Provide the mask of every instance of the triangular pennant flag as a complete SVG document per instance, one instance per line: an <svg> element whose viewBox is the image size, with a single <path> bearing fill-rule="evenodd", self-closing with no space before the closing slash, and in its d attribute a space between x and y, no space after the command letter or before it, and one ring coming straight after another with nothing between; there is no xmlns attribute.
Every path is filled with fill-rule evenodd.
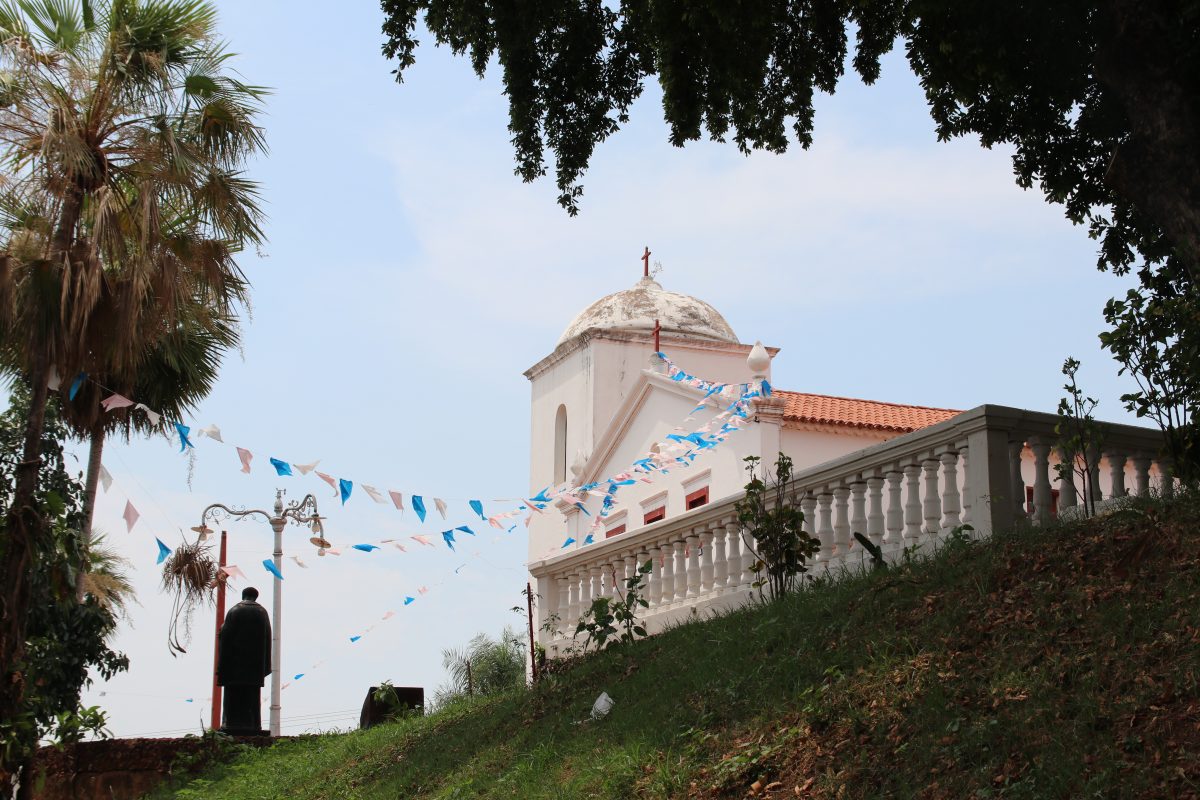
<svg viewBox="0 0 1200 800"><path fill-rule="evenodd" d="M462 526L458 526L455 530L461 531L470 535L476 536L476 533L468 526L464 525Z"/></svg>
<svg viewBox="0 0 1200 800"><path fill-rule="evenodd" d="M159 548L156 564L161 565L172 552L171 548L165 545L161 540L156 537L155 540Z"/></svg>
<svg viewBox="0 0 1200 800"><path fill-rule="evenodd" d="M126 408L134 405L133 401L119 394L113 394L100 402L105 412L110 412L117 409Z"/></svg>
<svg viewBox="0 0 1200 800"><path fill-rule="evenodd" d="M454 544L455 540L453 531L448 530L443 532L442 535L443 538L448 547L453 551L455 550Z"/></svg>
<svg viewBox="0 0 1200 800"><path fill-rule="evenodd" d="M574 538L568 537L564 542L560 549L564 549L577 541Z"/></svg>
<svg viewBox="0 0 1200 800"><path fill-rule="evenodd" d="M411 495L411 501L412 505L422 523L425 521L426 515L426 509L422 497L418 495Z"/></svg>
<svg viewBox="0 0 1200 800"><path fill-rule="evenodd" d="M427 594L429 590L426 586L422 586L418 588L418 593L422 595Z"/></svg>
<svg viewBox="0 0 1200 800"><path fill-rule="evenodd" d="M241 472L248 474L250 473L250 465L253 455L250 451L240 447L235 447L242 465Z"/></svg>
<svg viewBox="0 0 1200 800"><path fill-rule="evenodd" d="M222 433L216 424L211 424L211 425L198 429L197 434L199 436L206 436L218 442L223 443Z"/></svg>
<svg viewBox="0 0 1200 800"><path fill-rule="evenodd" d="M57 368L52 366L49 371L47 379L47 387L49 391L58 391L61 386L61 376L58 371Z"/></svg>
<svg viewBox="0 0 1200 800"><path fill-rule="evenodd" d="M381 492L374 487L363 484L362 487L371 499L377 503L385 503L386 501Z"/></svg>
<svg viewBox="0 0 1200 800"><path fill-rule="evenodd" d="M385 613L386 614L382 617L382 621L385 621L395 616L395 612L390 610Z"/></svg>
<svg viewBox="0 0 1200 800"><path fill-rule="evenodd" d="M499 521L499 516L493 516L488 519L489 525L498 529L503 529L503 525Z"/></svg>
<svg viewBox="0 0 1200 800"><path fill-rule="evenodd" d="M227 565L219 569L231 578L240 578L247 581L248 579L244 572L236 565Z"/></svg>
<svg viewBox="0 0 1200 800"><path fill-rule="evenodd" d="M138 403L134 406L136 410L140 410L145 413L151 424L156 427L161 423L161 414L151 409L143 403Z"/></svg>
<svg viewBox="0 0 1200 800"><path fill-rule="evenodd" d="M127 525L127 532L130 532L140 517L139 513L128 499L122 516Z"/></svg>
<svg viewBox="0 0 1200 800"><path fill-rule="evenodd" d="M402 493L390 490L388 493L391 498L397 510L403 513L405 510Z"/></svg>
<svg viewBox="0 0 1200 800"><path fill-rule="evenodd" d="M283 576L271 559L264 559L262 563L266 570L272 574L277 580L283 580Z"/></svg>
<svg viewBox="0 0 1200 800"><path fill-rule="evenodd" d="M407 552L406 548L399 542L393 542L394 547L402 552Z"/></svg>
<svg viewBox="0 0 1200 800"><path fill-rule="evenodd" d="M481 520L486 521L481 501L477 500L469 500L469 506L479 516Z"/></svg>
<svg viewBox="0 0 1200 800"><path fill-rule="evenodd" d="M423 545L430 546L434 546L432 542L428 536L422 535L414 535L409 537Z"/></svg>
<svg viewBox="0 0 1200 800"><path fill-rule="evenodd" d="M339 494L343 506L351 496L353 485L352 481L343 478L338 481Z"/></svg>
<svg viewBox="0 0 1200 800"><path fill-rule="evenodd" d="M307 565L299 557L295 556L290 557L300 568L307 568Z"/></svg>
<svg viewBox="0 0 1200 800"><path fill-rule="evenodd" d="M349 641L352 643L359 641L362 637L361 635L357 635L349 637Z"/></svg>
<svg viewBox="0 0 1200 800"><path fill-rule="evenodd" d="M374 550L380 549L378 545L370 544L354 544L351 548L365 552L371 552Z"/></svg>
<svg viewBox="0 0 1200 800"><path fill-rule="evenodd" d="M298 674L294 675L293 680L298 680L302 678L303 678L306 673L296 673Z"/></svg>
<svg viewBox="0 0 1200 800"><path fill-rule="evenodd" d="M181 443L181 453L190 447L194 448L194 444L189 440L190 427L179 422L175 422L174 425L180 437Z"/></svg>
<svg viewBox="0 0 1200 800"><path fill-rule="evenodd" d="M410 596L406 596L404 601L404 605L406 606L412 604L415 600L415 598Z"/></svg>
<svg viewBox="0 0 1200 800"><path fill-rule="evenodd" d="M74 379L69 389L68 395L68 399L72 401L74 400L86 377L86 372L80 372Z"/></svg>
<svg viewBox="0 0 1200 800"><path fill-rule="evenodd" d="M306 475L313 471L320 462L318 460L307 464L293 464L293 467L303 475Z"/></svg>
<svg viewBox="0 0 1200 800"><path fill-rule="evenodd" d="M292 469L290 464L274 457L270 457L269 461L276 470L277 472L277 476L292 476Z"/></svg>
<svg viewBox="0 0 1200 800"><path fill-rule="evenodd" d="M112 476L105 467L101 463L99 470L99 479L105 492L107 493L111 487L113 480Z"/></svg>
<svg viewBox="0 0 1200 800"><path fill-rule="evenodd" d="M337 556L341 556L341 550L342 549L338 548L331 547L326 549L326 553L332 555Z"/></svg>
<svg viewBox="0 0 1200 800"><path fill-rule="evenodd" d="M334 496L338 497L338 488L336 479L331 476L317 470L316 474L319 478L331 486L334 491Z"/></svg>
<svg viewBox="0 0 1200 800"><path fill-rule="evenodd" d="M589 545L594 543L594 538L593 534L589 533L585 538L583 545Z"/></svg>
<svg viewBox="0 0 1200 800"><path fill-rule="evenodd" d="M447 515L446 516L447 507L446 503L442 499L438 498L434 498L434 503L437 510L443 519L444 520L446 519Z"/></svg>

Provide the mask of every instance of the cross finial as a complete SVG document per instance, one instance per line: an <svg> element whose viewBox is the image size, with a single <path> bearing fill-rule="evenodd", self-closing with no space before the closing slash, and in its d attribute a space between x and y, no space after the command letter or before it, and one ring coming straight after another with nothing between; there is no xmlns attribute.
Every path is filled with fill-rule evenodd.
<svg viewBox="0 0 1200 800"><path fill-rule="evenodd" d="M642 258L644 265L644 277L648 278L650 276L649 267L649 260L651 253L647 247L644 247L644 252L641 258Z"/></svg>

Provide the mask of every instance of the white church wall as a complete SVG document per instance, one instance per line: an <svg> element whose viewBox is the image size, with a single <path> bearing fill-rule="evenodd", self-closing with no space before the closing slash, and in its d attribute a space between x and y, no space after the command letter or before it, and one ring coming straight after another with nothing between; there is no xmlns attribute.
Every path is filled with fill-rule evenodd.
<svg viewBox="0 0 1200 800"><path fill-rule="evenodd" d="M784 427L781 437L781 450L792 458L795 471L837 458L874 445L893 437L886 435L862 435L861 431L851 430L841 433L813 430L798 430ZM773 465L776 453L764 453L763 460Z"/></svg>

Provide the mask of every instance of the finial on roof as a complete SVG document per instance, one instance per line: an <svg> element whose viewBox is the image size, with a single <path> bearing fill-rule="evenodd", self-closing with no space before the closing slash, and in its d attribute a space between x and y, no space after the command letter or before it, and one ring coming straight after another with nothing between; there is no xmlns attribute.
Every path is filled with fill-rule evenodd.
<svg viewBox="0 0 1200 800"><path fill-rule="evenodd" d="M641 258L643 260L644 270L643 278L649 278L650 276L649 258L651 254L647 245L644 249L644 252Z"/></svg>
<svg viewBox="0 0 1200 800"><path fill-rule="evenodd" d="M754 379L759 380L767 379L771 362L770 355L760 341L756 341L747 358L747 365L751 372Z"/></svg>

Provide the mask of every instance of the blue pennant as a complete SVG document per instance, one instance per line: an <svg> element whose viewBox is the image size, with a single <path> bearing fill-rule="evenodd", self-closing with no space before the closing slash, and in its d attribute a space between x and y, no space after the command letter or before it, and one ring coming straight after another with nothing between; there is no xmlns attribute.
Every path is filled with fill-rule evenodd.
<svg viewBox="0 0 1200 800"><path fill-rule="evenodd" d="M342 504L344 505L351 495L353 485L352 481L342 478L344 479L339 479L339 492Z"/></svg>
<svg viewBox="0 0 1200 800"><path fill-rule="evenodd" d="M568 537L564 542L560 549L564 549L575 543L576 541L574 538Z"/></svg>
<svg viewBox="0 0 1200 800"><path fill-rule="evenodd" d="M86 372L80 372L73 381L69 389L68 396L69 401L73 401L87 376Z"/></svg>
<svg viewBox="0 0 1200 800"><path fill-rule="evenodd" d="M172 550L156 537L156 541L159 548L156 564L162 564L170 554Z"/></svg>
<svg viewBox="0 0 1200 800"><path fill-rule="evenodd" d="M454 534L452 530L447 530L442 533L443 538L448 547L453 551L455 550L454 544L455 540Z"/></svg>
<svg viewBox="0 0 1200 800"><path fill-rule="evenodd" d="M593 535L589 533L584 540L583 545L589 545L593 543L594 539Z"/></svg>
<svg viewBox="0 0 1200 800"><path fill-rule="evenodd" d="M764 397L770 397L772 393L772 388L768 381L763 380L761 390Z"/></svg>
<svg viewBox="0 0 1200 800"><path fill-rule="evenodd" d="M481 520L486 521L486 518L483 512L483 507L481 501L477 500L469 500L469 506L479 516Z"/></svg>
<svg viewBox="0 0 1200 800"><path fill-rule="evenodd" d="M576 502L574 505L585 515L589 517L592 515L588 512L585 506L580 502Z"/></svg>
<svg viewBox="0 0 1200 800"><path fill-rule="evenodd" d="M404 604L405 606L409 605L415 601L415 598L411 596L406 596L404 600Z"/></svg>
<svg viewBox="0 0 1200 800"><path fill-rule="evenodd" d="M293 680L298 680L304 677L305 673L297 673L296 675L295 673Z"/></svg>
<svg viewBox="0 0 1200 800"><path fill-rule="evenodd" d="M426 520L426 509L422 497L418 495L412 495L411 498L412 505L422 523Z"/></svg>
<svg viewBox="0 0 1200 800"><path fill-rule="evenodd" d="M476 533L468 526L464 525L462 526L458 526L455 530L463 532L476 537Z"/></svg>
<svg viewBox="0 0 1200 800"><path fill-rule="evenodd" d="M191 428L177 421L174 425L180 437L181 443L180 453L184 452L189 447L194 448L194 445L188 437Z"/></svg>
<svg viewBox="0 0 1200 800"><path fill-rule="evenodd" d="M269 460L271 464L276 470L278 476L292 476L293 474L292 469L290 464L284 461L271 457Z"/></svg>
<svg viewBox="0 0 1200 800"><path fill-rule="evenodd" d="M264 559L262 563L266 570L272 574L277 580L283 580L283 576L271 559Z"/></svg>
<svg viewBox="0 0 1200 800"><path fill-rule="evenodd" d="M369 553L374 550L380 549L379 546L372 544L355 544L351 546L354 549Z"/></svg>
<svg viewBox="0 0 1200 800"><path fill-rule="evenodd" d="M548 486L542 490L536 495L530 499L536 503L549 503L550 499L544 494L549 488Z"/></svg>
<svg viewBox="0 0 1200 800"><path fill-rule="evenodd" d="M349 637L350 643L354 643L360 640L363 637L360 635L357 635Z"/></svg>

